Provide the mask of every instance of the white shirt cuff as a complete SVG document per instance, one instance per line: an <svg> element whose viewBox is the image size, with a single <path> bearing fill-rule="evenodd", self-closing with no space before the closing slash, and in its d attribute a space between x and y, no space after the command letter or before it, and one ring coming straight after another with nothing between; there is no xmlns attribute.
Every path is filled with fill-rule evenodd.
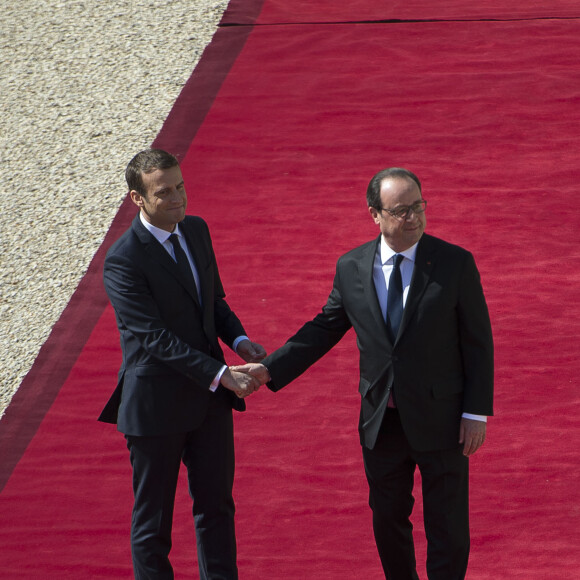
<svg viewBox="0 0 580 580"><path fill-rule="evenodd" d="M229 368L225 364L220 370L212 382L210 386L210 391L215 392L218 387L220 383L221 378L226 369Z"/></svg>
<svg viewBox="0 0 580 580"><path fill-rule="evenodd" d="M487 416L467 413L463 413L462 416L464 418L480 421L485 422L487 422Z"/></svg>

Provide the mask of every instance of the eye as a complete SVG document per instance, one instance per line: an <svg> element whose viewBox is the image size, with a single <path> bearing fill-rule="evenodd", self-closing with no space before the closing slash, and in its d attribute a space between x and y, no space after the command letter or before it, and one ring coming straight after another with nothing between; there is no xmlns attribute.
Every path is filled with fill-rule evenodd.
<svg viewBox="0 0 580 580"><path fill-rule="evenodd" d="M422 200L415 203L411 206L412 211L416 213L421 213L425 211L426 207L426 200Z"/></svg>

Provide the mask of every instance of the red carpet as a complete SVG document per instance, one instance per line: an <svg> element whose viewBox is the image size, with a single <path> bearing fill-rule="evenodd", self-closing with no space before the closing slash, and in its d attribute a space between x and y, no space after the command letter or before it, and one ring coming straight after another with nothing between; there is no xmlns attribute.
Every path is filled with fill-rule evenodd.
<svg viewBox="0 0 580 580"><path fill-rule="evenodd" d="M423 21L430 20L530 20L542 18L576 18L580 16L580 7L575 0L552 0L548 2L541 0L481 0L477 2L468 2L464 0L429 1L425 0L351 0L347 2L339 2L333 0L245 0L231 0L222 24L267 24L322 23L415 20Z"/></svg>
<svg viewBox="0 0 580 580"><path fill-rule="evenodd" d="M191 211L208 219L229 301L253 338L273 350L326 302L338 255L377 234L363 203L367 182L376 171L390 165L408 166L422 178L428 205L428 232L472 249L479 264L491 312L497 346L496 417L490 420L488 442L472 461L472 551L469 580L575 578L580 568L577 473L580 406L577 395L580 299L577 197L580 103L578 7L569 2L516 2L448 3L364 1L317 3L295 0L256 2L233 1L217 34L155 143L182 154ZM0 500L0 569L5 578L131 578L128 531L131 502L129 463L122 436L95 419L114 386L120 355L113 315L104 298L99 275L105 248L127 226L134 211L126 203L121 210L102 249L0 425L0 481L5 484ZM356 429L358 412L357 355L352 335L293 385L275 395L264 389L248 400L249 412L236 416L237 458L236 499L240 575L244 580L377 579L382 577L374 546ZM195 552L189 500L182 484L176 509L173 560L177 578L194 578ZM463 22L361 23L368 20L433 19ZM417 552L422 563L425 547L417 508ZM516 18L517 22L468 21Z"/></svg>

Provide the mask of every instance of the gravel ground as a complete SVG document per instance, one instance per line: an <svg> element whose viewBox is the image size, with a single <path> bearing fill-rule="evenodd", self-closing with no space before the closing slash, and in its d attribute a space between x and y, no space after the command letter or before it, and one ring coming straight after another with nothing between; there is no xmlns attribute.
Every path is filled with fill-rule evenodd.
<svg viewBox="0 0 580 580"><path fill-rule="evenodd" d="M180 91L214 33L228 0L18 0L0 0L0 148L2 176L0 219L0 413L1 417L88 267L125 195L123 170L130 157L153 142Z"/></svg>

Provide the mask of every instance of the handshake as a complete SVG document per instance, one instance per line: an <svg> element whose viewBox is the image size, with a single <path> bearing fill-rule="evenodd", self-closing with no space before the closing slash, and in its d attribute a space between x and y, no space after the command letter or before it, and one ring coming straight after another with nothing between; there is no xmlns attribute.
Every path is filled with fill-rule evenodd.
<svg viewBox="0 0 580 580"><path fill-rule="evenodd" d="M261 385L265 384L270 380L270 376L266 367L259 363L246 363L248 364L237 366L232 366L227 369L222 376L221 382L227 388L233 391L240 398L244 398L256 391L258 391ZM230 376L224 382L225 375ZM228 381L231 376L232 382Z"/></svg>
<svg viewBox="0 0 580 580"><path fill-rule="evenodd" d="M259 389L261 385L267 383L270 379L270 375L266 367L259 363L266 355L265 349L260 345L245 339L240 342L236 349L238 354L248 364L236 366L230 366L223 374L220 381L223 386L232 391L240 398L244 398Z"/></svg>

